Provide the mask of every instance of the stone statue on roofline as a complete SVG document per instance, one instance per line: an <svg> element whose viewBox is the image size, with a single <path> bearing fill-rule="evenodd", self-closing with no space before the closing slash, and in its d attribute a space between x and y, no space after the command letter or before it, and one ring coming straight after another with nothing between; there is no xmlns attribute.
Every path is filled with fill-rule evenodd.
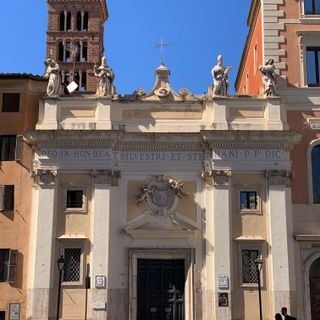
<svg viewBox="0 0 320 320"><path fill-rule="evenodd" d="M100 66L96 64L94 67L94 73L98 80L97 92L96 92L98 96L102 96L109 97L112 95L112 88L113 88L112 84L115 76L113 70L108 66L106 57L102 57L101 65Z"/></svg>
<svg viewBox="0 0 320 320"><path fill-rule="evenodd" d="M46 67L46 71L44 77L45 79L49 79L46 92L49 97L57 97L60 95L61 79L60 72L59 74L60 69L58 64L53 60L49 58L45 62Z"/></svg>
<svg viewBox="0 0 320 320"><path fill-rule="evenodd" d="M211 72L212 74L214 86L213 89L213 97L224 97L228 96L228 90L229 86L228 75L231 69L231 66L224 67L223 62L223 57L224 56L220 55L217 58L217 65L213 67Z"/></svg>
<svg viewBox="0 0 320 320"><path fill-rule="evenodd" d="M265 65L260 66L259 69L263 76L264 86L265 91L264 91L267 96L276 96L277 94L277 83L276 85L277 79L276 68L274 64L274 60L269 58L265 64Z"/></svg>

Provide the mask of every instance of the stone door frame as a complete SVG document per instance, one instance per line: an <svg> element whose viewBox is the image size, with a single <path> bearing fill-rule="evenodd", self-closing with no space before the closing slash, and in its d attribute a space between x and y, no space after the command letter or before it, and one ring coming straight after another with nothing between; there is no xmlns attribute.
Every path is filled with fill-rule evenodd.
<svg viewBox="0 0 320 320"><path fill-rule="evenodd" d="M138 267L137 263L138 259L161 259L166 260L179 259L183 259L185 263L185 304L184 302L185 310L185 320L194 320L194 295L195 297L194 288L194 267L195 262L194 255L194 251L191 249L129 249L129 320L137 320L137 305L138 301L137 296L137 285Z"/></svg>

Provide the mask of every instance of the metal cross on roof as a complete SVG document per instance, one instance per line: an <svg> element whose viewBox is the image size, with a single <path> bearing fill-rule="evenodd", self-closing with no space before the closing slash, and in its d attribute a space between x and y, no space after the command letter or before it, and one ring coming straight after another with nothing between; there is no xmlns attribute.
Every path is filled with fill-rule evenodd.
<svg viewBox="0 0 320 320"><path fill-rule="evenodd" d="M172 46L172 44L166 43L164 43L164 39L162 38L160 38L160 43L152 45L155 46L153 47L160 48L160 64L164 64L164 48L168 48Z"/></svg>

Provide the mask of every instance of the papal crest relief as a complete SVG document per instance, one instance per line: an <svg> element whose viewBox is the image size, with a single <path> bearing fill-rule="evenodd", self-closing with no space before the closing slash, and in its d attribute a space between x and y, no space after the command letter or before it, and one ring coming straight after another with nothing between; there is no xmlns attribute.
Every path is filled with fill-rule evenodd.
<svg viewBox="0 0 320 320"><path fill-rule="evenodd" d="M153 213L160 215L165 215L174 211L178 203L179 198L182 198L188 196L184 189L184 183L180 180L174 180L173 178L161 175L153 177L151 181L147 183L141 188L141 192L137 200L137 205L145 200L147 208Z"/></svg>

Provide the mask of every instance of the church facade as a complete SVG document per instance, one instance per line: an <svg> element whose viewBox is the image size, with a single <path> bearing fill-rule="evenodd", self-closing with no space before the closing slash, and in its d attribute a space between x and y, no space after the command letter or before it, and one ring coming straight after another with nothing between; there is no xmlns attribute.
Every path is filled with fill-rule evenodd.
<svg viewBox="0 0 320 320"><path fill-rule="evenodd" d="M61 317L68 319L80 318L84 315L86 271L90 269L91 282L89 311L93 318L126 319L199 319L220 318L231 319L233 314L255 318L259 316L256 260L264 264L261 273L262 294L265 316L271 318L270 311L290 302L290 281L292 244L289 236L292 232L287 221L292 213L291 200L291 170L290 151L300 136L286 130L287 124L283 121L279 98L260 99L244 98L231 99L194 96L174 92L167 80L169 70L162 65L156 71L158 80L151 92L144 95L82 98L72 97L46 98L41 106L40 113L44 116L27 138L36 151L34 173L37 182L34 192L37 221L32 227L34 266L34 275L31 290L34 302L30 306L34 319L43 317L43 306L47 306L46 318L55 312L56 289L58 285L58 274L55 264L61 253L66 261L61 302ZM274 243L279 248L270 256L269 247ZM165 97L159 96L159 89L167 89Z"/></svg>
<svg viewBox="0 0 320 320"><path fill-rule="evenodd" d="M105 1L48 0L49 16L47 40L47 95L42 82L35 89L39 103L39 118L28 121L29 126L23 128L23 146L27 151L20 153L19 163L24 163L23 176L28 187L23 199L28 199L24 216L29 217L24 244L1 242L0 256L3 261L8 247L16 249L19 263L24 255L22 295L0 297L0 319L82 319L153 320L270 319L284 306L296 317L315 320L319 318L317 285L320 274L318 264L319 259L317 203L318 195L318 89L304 77L304 85L294 85L297 74L291 61L292 45L285 24L293 27L303 49L300 57L306 57L317 51L308 41L316 38L316 1L295 1L295 6L282 0L253 0L249 15L250 32L245 48L237 80L238 96L228 96L228 68L224 67L222 55L212 70L214 85L209 84L207 93L197 96L186 89L174 90L169 83L170 69L162 63L155 71L156 81L149 93L139 89L130 95L117 94L113 84L114 73L103 58L103 31L100 27L109 16ZM9 280L0 281L0 290L13 287ZM18 185L19 178L12 182L9 170L4 184ZM12 313L7 309L10 303L18 310ZM4 162L5 169L17 170ZM34 157L28 162L31 149Z"/></svg>

